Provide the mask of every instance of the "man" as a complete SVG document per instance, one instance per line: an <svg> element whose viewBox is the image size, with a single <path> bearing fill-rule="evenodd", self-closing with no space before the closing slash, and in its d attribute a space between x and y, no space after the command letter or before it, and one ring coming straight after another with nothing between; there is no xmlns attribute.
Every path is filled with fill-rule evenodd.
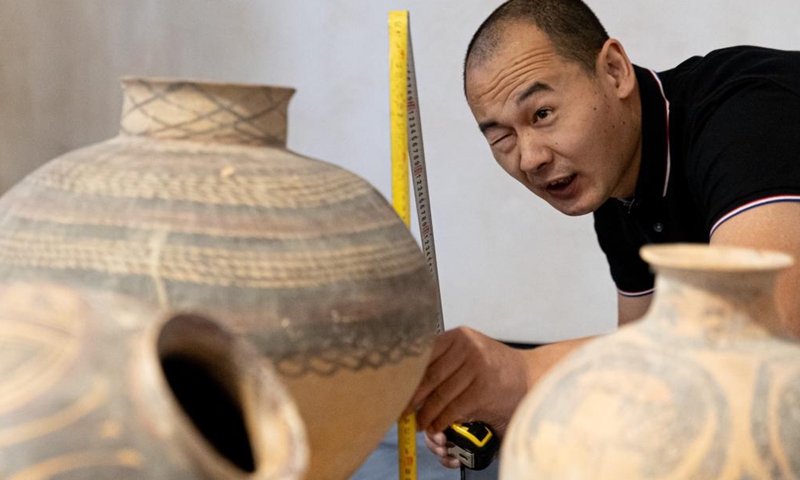
<svg viewBox="0 0 800 480"><path fill-rule="evenodd" d="M632 65L619 41L609 37L593 13L579 0L512 0L499 7L476 32L466 55L464 76L466 99L495 159L506 172L562 213L575 216L593 213L598 240L607 257L618 292L618 320L621 325L641 317L649 305L654 281L645 263L638 256L638 248L646 243L701 242L781 250L800 258L800 54L750 47L729 48L690 59L670 71L657 73ZM452 422L480 420L490 423L502 434L519 401L550 367L587 340L575 340L524 351L512 349L469 328L448 331L438 338L426 375L408 408L417 410L418 425L428 433L428 445L446 466L457 467L457 461L445 456L443 430ZM794 267L780 278L776 294L788 333L800 334L800 267Z"/></svg>

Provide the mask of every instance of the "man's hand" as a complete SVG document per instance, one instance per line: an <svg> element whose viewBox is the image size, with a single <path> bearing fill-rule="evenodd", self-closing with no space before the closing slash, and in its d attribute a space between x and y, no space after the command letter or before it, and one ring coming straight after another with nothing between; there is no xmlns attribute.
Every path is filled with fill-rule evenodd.
<svg viewBox="0 0 800 480"><path fill-rule="evenodd" d="M522 351L507 346L469 328L462 327L444 333L436 339L432 357L421 384L409 403L409 411L417 410L417 427L430 433L441 432L454 422L482 421L489 424L500 434L505 431L512 413L529 388L525 358Z"/></svg>

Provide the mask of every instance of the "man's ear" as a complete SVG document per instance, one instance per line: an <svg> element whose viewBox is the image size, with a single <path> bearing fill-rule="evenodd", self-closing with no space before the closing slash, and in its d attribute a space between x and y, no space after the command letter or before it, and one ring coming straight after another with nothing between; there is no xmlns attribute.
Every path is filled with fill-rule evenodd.
<svg viewBox="0 0 800 480"><path fill-rule="evenodd" d="M602 80L607 81L616 94L618 98L623 99L627 98L635 91L636 81L635 73L632 65L622 45L618 40L611 38L606 41L597 57L596 64L596 70L597 74Z"/></svg>

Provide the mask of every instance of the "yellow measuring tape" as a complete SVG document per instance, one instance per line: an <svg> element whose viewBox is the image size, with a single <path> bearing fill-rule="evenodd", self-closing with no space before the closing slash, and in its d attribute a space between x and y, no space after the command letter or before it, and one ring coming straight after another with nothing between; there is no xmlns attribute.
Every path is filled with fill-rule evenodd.
<svg viewBox="0 0 800 480"><path fill-rule="evenodd" d="M409 228L410 224L410 207L409 192L410 188L408 154L408 135L407 131L408 119L407 79L408 71L408 43L409 19L407 11L390 11L389 16L390 63L389 67L390 79L391 168L392 174L392 203L395 210ZM417 480L416 435L416 421L414 413L402 417L398 422L398 445L399 480Z"/></svg>
<svg viewBox="0 0 800 480"><path fill-rule="evenodd" d="M394 209L403 220L408 228L410 225L410 208L409 193L410 187L408 157L408 136L407 132L408 114L407 98L408 38L408 11L390 11L389 17L390 51L389 59L390 63L390 99L391 135L392 193L392 201Z"/></svg>

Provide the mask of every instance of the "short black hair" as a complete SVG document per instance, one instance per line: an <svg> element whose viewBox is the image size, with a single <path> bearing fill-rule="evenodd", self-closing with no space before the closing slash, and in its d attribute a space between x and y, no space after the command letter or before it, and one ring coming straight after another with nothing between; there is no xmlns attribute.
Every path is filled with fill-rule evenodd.
<svg viewBox="0 0 800 480"><path fill-rule="evenodd" d="M529 22L537 27L548 36L558 54L564 58L578 63L589 73L594 73L596 57L609 37L605 29L591 9L582 0L509 0L498 7L480 26L469 43L464 62L464 83L466 92L466 71L470 61L484 62L499 45L503 25L512 22Z"/></svg>

